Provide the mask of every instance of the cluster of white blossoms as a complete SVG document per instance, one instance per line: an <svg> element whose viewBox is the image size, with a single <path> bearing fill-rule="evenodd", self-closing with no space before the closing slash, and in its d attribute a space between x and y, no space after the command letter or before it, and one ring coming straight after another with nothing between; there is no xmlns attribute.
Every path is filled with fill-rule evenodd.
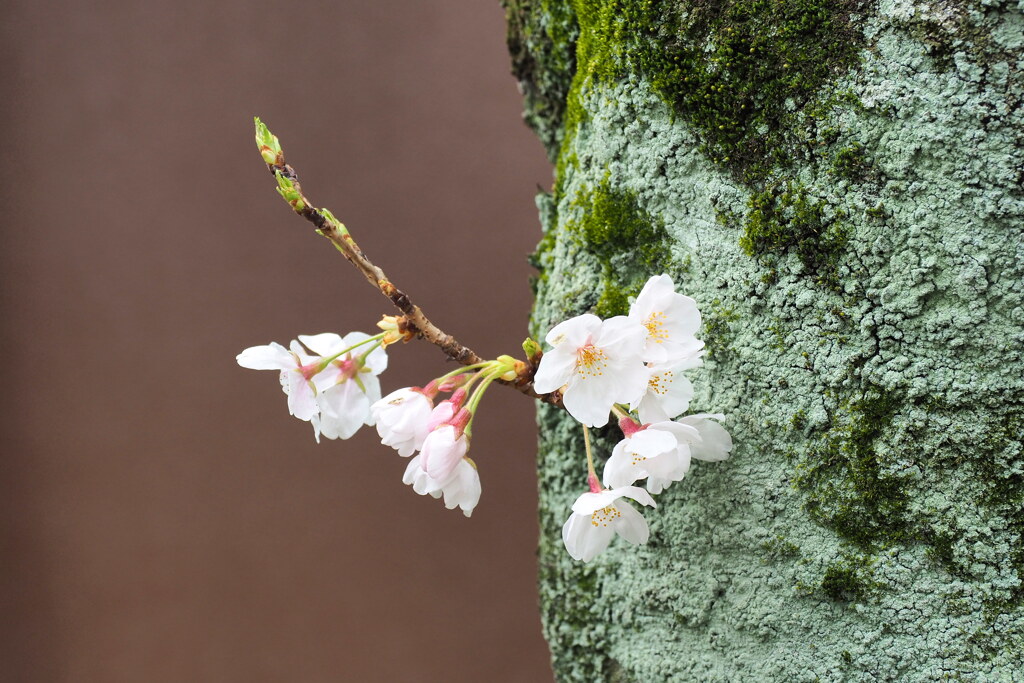
<svg viewBox="0 0 1024 683"><path fill-rule="evenodd" d="M598 481L587 442L590 491L579 496L562 531L563 541L572 558L588 562L606 549L616 533L635 545L645 543L650 533L644 517L621 498L630 498L645 506L656 506L652 496L685 477L692 459L718 461L726 459L733 448L730 435L719 423L724 414L697 414L680 417L688 408L694 388L683 372L701 365L704 343L695 337L702 321L694 299L677 293L670 276L652 276L632 304L628 315L603 320L587 313L556 325L544 339L552 348L543 355L533 383L539 394L561 390L565 409L586 427L604 427L614 412L625 438L616 445ZM646 490L634 484L646 478Z"/></svg>
<svg viewBox="0 0 1024 683"><path fill-rule="evenodd" d="M607 548L616 533L635 545L646 542L650 532L643 516L620 498L628 498L647 506L655 506L652 496L685 476L692 458L711 461L726 459L733 446L727 432L718 423L723 415L696 414L683 417L694 391L684 372L700 365L704 345L695 336L702 320L693 299L676 293L671 278L663 274L650 279L634 302L628 315L603 320L589 313L558 324L545 338L551 349L541 357L532 381L537 394L560 394L563 407L586 427L605 426L614 412L624 436L607 460L601 480L596 477L586 431L590 491L577 498L562 535L570 555L587 562ZM387 316L378 324L385 332L372 336L365 333L301 335L286 348L278 343L249 347L236 357L244 368L278 371L291 415L311 423L315 438L348 439L363 425L375 426L383 444L410 459L402 480L419 494L442 498L447 509L460 508L468 518L480 500L482 488L476 464L468 457L474 417L484 392L496 380L529 380L530 366L507 356L462 367L418 387L403 387L381 398L379 375L388 367L387 345L411 338L395 317ZM539 347L530 339L523 346L531 356ZM646 490L634 484L646 478Z"/></svg>
<svg viewBox="0 0 1024 683"><path fill-rule="evenodd" d="M289 412L298 419L311 422L317 442L323 436L333 439L351 437L363 424L372 425L371 404L379 400L381 393L378 375L387 368L388 359L382 344L382 335L372 336L359 332L353 332L343 337L333 333L301 335L286 348L277 343L247 348L235 358L242 367L260 370L279 370L282 390L288 397Z"/></svg>
<svg viewBox="0 0 1024 683"><path fill-rule="evenodd" d="M479 501L482 487L475 463L467 456L474 415L484 391L495 380L516 378L517 360L507 356L459 369L429 382L425 387L405 387L382 398L378 375L387 368L386 346L404 338L389 315L379 324L386 332L373 336L354 331L343 337L336 334L301 335L286 348L278 343L247 348L235 358L240 366L251 369L279 371L281 387L288 398L289 413L312 424L315 438L348 439L363 425L375 426L384 445L394 448L403 457L412 457L402 480L420 494L442 499L448 509L459 507L468 518ZM450 397L434 405L440 393L451 393Z"/></svg>

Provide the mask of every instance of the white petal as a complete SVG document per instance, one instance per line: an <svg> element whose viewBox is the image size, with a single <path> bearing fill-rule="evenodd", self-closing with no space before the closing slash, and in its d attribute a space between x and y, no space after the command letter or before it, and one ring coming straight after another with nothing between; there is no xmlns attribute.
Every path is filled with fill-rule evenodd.
<svg viewBox="0 0 1024 683"><path fill-rule="evenodd" d="M656 503L647 491L641 488L634 486L629 486L613 489L610 493L617 493L616 497L628 497L646 506L656 507Z"/></svg>
<svg viewBox="0 0 1024 683"><path fill-rule="evenodd" d="M418 471L422 471L420 467L420 462L421 456L417 455L410 460L403 475L403 483L409 485L413 483Z"/></svg>
<svg viewBox="0 0 1024 683"><path fill-rule="evenodd" d="M628 439L619 442L606 462L603 471L602 481L606 487L615 488L632 485L639 479L644 478L647 474L645 470L632 462L632 454L627 451Z"/></svg>
<svg viewBox="0 0 1024 683"><path fill-rule="evenodd" d="M671 485L672 481L651 475L647 477L646 486L650 494L660 494Z"/></svg>
<svg viewBox="0 0 1024 683"><path fill-rule="evenodd" d="M364 368L370 371L366 374L378 375L387 369L388 363L387 354L383 346L374 347L374 342L370 342L354 349L343 357L348 358L358 358L369 350L373 349L368 355L365 362ZM362 332L351 332L341 339L340 345L334 353L353 346L370 338L372 336Z"/></svg>
<svg viewBox="0 0 1024 683"><path fill-rule="evenodd" d="M724 419L724 415L718 414L698 414L681 418L676 422L695 427L701 436L701 442L691 445L691 454L693 458L706 461L721 461L728 458L733 447L733 443L728 431L716 422L707 418Z"/></svg>
<svg viewBox="0 0 1024 683"><path fill-rule="evenodd" d="M386 350L383 346L378 346L369 353L366 359L364 368L369 370L373 376L379 375L387 369L388 365L388 358ZM371 344L356 350L365 353L365 348L369 348L373 345Z"/></svg>
<svg viewBox="0 0 1024 683"><path fill-rule="evenodd" d="M616 533L630 543L635 545L647 543L649 536L649 527L643 516L629 504L622 502L615 505L620 515L613 524Z"/></svg>
<svg viewBox="0 0 1024 683"><path fill-rule="evenodd" d="M331 356L339 352L345 348L342 338L337 334L333 333L322 333L314 335L299 335L298 340L307 348L315 354L325 357Z"/></svg>
<svg viewBox="0 0 1024 683"><path fill-rule="evenodd" d="M461 509L466 517L470 517L481 496L481 483L477 469L467 458L463 458L457 465L450 481L443 486L444 504L449 510L457 506Z"/></svg>
<svg viewBox="0 0 1024 683"><path fill-rule="evenodd" d="M546 352L541 359L534 378L534 388L537 392L542 394L554 392L568 382L574 370L576 363L576 348L567 346L557 347Z"/></svg>
<svg viewBox="0 0 1024 683"><path fill-rule="evenodd" d="M618 403L631 404L638 402L648 388L649 370L641 362L627 359L621 362L617 360L610 365L609 372L615 379L616 385L614 402Z"/></svg>
<svg viewBox="0 0 1024 683"><path fill-rule="evenodd" d="M574 560L582 560L583 535L586 531L586 526L589 525L589 518L573 512L562 527L562 539L567 551Z"/></svg>
<svg viewBox="0 0 1024 683"><path fill-rule="evenodd" d="M617 386L614 376L583 376L575 373L570 380L563 397L563 404L567 411L578 421L590 427L600 427L607 424L612 405L616 402L615 398Z"/></svg>
<svg viewBox="0 0 1024 683"><path fill-rule="evenodd" d="M310 355L302 345L296 340L291 340L289 347L290 351L299 359L299 365L307 365L318 359L320 357L314 355Z"/></svg>
<svg viewBox="0 0 1024 683"><path fill-rule="evenodd" d="M380 381L378 377L372 374L367 373L359 375L359 381L362 382L368 402L371 406L381 399ZM373 414L368 409L365 424L370 425L375 425Z"/></svg>
<svg viewBox="0 0 1024 683"><path fill-rule="evenodd" d="M588 562L603 552L607 549L615 534L613 525L605 526L600 525L596 526L591 522L592 517L588 516L584 520L587 526L585 531L582 535L581 561Z"/></svg>
<svg viewBox="0 0 1024 683"><path fill-rule="evenodd" d="M594 345L603 349L612 357L618 361L630 359L640 360L643 352L646 330L641 324L625 316L616 316L603 322L599 331L594 340Z"/></svg>
<svg viewBox="0 0 1024 683"><path fill-rule="evenodd" d="M637 432L630 437L627 450L646 458L652 458L664 453L675 450L679 444L675 435L667 431L656 429L648 428Z"/></svg>
<svg viewBox="0 0 1024 683"><path fill-rule="evenodd" d="M693 444L701 441L701 437L699 432L694 426L676 421L663 421L650 424L647 428L649 430L655 429L672 433L675 437L678 443L682 443Z"/></svg>
<svg viewBox="0 0 1024 683"><path fill-rule="evenodd" d="M575 349L590 342L601 326L602 322L600 318L592 314L584 314L562 322L555 326L545 337L545 341L553 347L565 346L572 349L572 353L575 354Z"/></svg>
<svg viewBox="0 0 1024 683"><path fill-rule="evenodd" d="M658 366L650 368L650 376L645 394L639 404L631 406L638 411L641 422L650 423L672 419L686 411L694 393L692 384L682 373L686 366L682 365L674 367Z"/></svg>
<svg viewBox="0 0 1024 683"><path fill-rule="evenodd" d="M662 274L650 277L630 307L629 316L641 322L648 317L652 311L659 310L667 295L675 293L675 286L670 276Z"/></svg>
<svg viewBox="0 0 1024 683"><path fill-rule="evenodd" d="M612 527L595 527L591 522L591 516L573 513L563 526L562 533L563 541L570 556L577 560L588 562L606 549L614 535Z"/></svg>
<svg viewBox="0 0 1024 683"><path fill-rule="evenodd" d="M368 399L353 381L349 380L320 393L317 399L321 414L321 427L325 436L333 439L337 438L348 439L370 418L370 404Z"/></svg>
<svg viewBox="0 0 1024 683"><path fill-rule="evenodd" d="M345 380L342 374L341 368L332 363L328 365L325 369L314 375L311 379L318 391L324 391Z"/></svg>
<svg viewBox="0 0 1024 683"><path fill-rule="evenodd" d="M318 408L313 388L298 371L288 371L288 402L290 413L299 419L308 421L318 412Z"/></svg>
<svg viewBox="0 0 1024 683"><path fill-rule="evenodd" d="M621 493L616 493L615 490L604 490L599 492L588 492L580 495L574 503L572 509L573 513L588 515L613 503L617 498L621 497Z"/></svg>
<svg viewBox="0 0 1024 683"><path fill-rule="evenodd" d="M649 459L645 463L647 472L649 476L677 481L685 477L689 469L691 457L689 446L684 443L671 451Z"/></svg>
<svg viewBox="0 0 1024 683"><path fill-rule="evenodd" d="M249 347L236 356L237 363L244 368L262 370L285 370L297 367L296 361L289 351L279 344L273 342L268 345Z"/></svg>

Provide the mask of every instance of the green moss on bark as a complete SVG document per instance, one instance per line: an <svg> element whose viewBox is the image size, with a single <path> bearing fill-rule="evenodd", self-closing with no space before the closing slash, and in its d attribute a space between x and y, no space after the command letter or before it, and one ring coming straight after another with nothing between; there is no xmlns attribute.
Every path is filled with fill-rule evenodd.
<svg viewBox="0 0 1024 683"><path fill-rule="evenodd" d="M708 353L694 374L694 410L724 412L737 449L725 464L695 463L689 475L658 498L658 510L645 511L652 539L639 549L617 541L590 566L586 582L560 546L559 529L582 486L580 436L551 410L542 410L542 612L560 680L599 681L624 674L637 680L995 680L1021 667L1024 510L1023 382L1024 276L1016 236L1024 214L1020 182L1021 64L1008 61L1005 53L1021 23L1005 3L966 12L966 3L714 3L699 2L562 2L579 23L575 76L567 94L557 186L542 204L547 230L536 260L544 269L533 322L540 331L587 309L623 313L630 291L661 266L700 304ZM962 46L948 35L949 63L935 64L928 46L915 43L906 26L924 21L945 28L947 11L975 26ZM788 80L778 61L791 49L809 59L812 38L833 45L851 30L855 35L834 54L819 53L796 80ZM662 265L636 252L629 240L652 228L667 260ZM699 100L653 83L670 73L691 74ZM763 65L726 53L762 35L768 55ZM760 111L729 117L730 90L757 101ZM740 82L741 73L765 75L772 94ZM696 59L685 67L662 68L659 61L668 53ZM614 446L611 436L597 446L598 461ZM814 31L799 33L800 14Z"/></svg>
<svg viewBox="0 0 1024 683"><path fill-rule="evenodd" d="M627 314L629 306L629 298L638 294L647 278L646 274L664 271L669 264L670 242L663 223L640 210L633 192L613 189L607 173L601 183L576 195L571 205L574 215L580 216L567 224L568 231L578 242L581 248L596 257L600 265L602 280L600 294L593 311L603 317Z"/></svg>

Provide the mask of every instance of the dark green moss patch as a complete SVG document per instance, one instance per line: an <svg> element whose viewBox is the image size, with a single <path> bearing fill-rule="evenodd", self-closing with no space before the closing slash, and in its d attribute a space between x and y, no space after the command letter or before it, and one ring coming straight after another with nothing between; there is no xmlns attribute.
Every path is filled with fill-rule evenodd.
<svg viewBox="0 0 1024 683"><path fill-rule="evenodd" d="M779 253L792 252L796 254L805 268L814 275L819 284L835 287L837 283L837 268L840 256L847 242L848 228L841 212L830 211L824 201L813 197L805 186L791 180L770 185L750 198L747 205L749 210L742 220L744 232L739 245L749 256L761 258Z"/></svg>
<svg viewBox="0 0 1024 683"><path fill-rule="evenodd" d="M817 595L839 602L856 602L863 601L883 586L873 578L873 569L874 559L869 555L844 551L839 558L834 559L824 569L819 580L813 584L798 580L795 589L806 596Z"/></svg>
<svg viewBox="0 0 1024 683"><path fill-rule="evenodd" d="M676 113L700 131L706 155L736 172L738 178L750 183L763 179L771 169L788 166L794 156L806 156L815 142L806 120L819 88L856 63L864 38L851 19L869 3L856 0L699 0L692 2L638 2L622 12L623 20L644 37L637 43L636 68L650 80Z"/></svg>
<svg viewBox="0 0 1024 683"><path fill-rule="evenodd" d="M715 298L703 313L703 338L706 350L705 358L719 360L733 352L731 345L735 335L732 324L740 319L739 313L732 307L724 304L721 300Z"/></svg>
<svg viewBox="0 0 1024 683"><path fill-rule="evenodd" d="M698 0L694 2L653 2L649 0L572 0L572 6L579 29L576 45L576 74L566 99L566 111L579 108L579 91L585 82L611 82L633 71L645 77L679 117L690 123L702 138L702 148L708 157L732 170L737 178L749 183L762 181L772 169L788 166L796 156L807 157L818 143L812 130L823 110L816 98L821 87L854 64L865 39L850 18L870 4L864 0ZM564 117L567 138L573 135L581 115ZM545 6L562 14L565 3L548 2Z"/></svg>
<svg viewBox="0 0 1024 683"><path fill-rule="evenodd" d="M873 580L872 569L872 561L867 555L844 554L842 558L829 564L822 577L820 584L821 591L832 600L846 602L859 601L864 599L871 592L877 588L878 584Z"/></svg>
<svg viewBox="0 0 1024 683"><path fill-rule="evenodd" d="M872 166L866 155L864 146L856 141L848 146L842 148L835 154L830 171L838 177L857 182L864 181L872 171Z"/></svg>
<svg viewBox="0 0 1024 683"><path fill-rule="evenodd" d="M670 262L669 238L663 224L639 208L635 195L627 191L612 189L608 175L596 188L579 193L574 199L571 206L580 216L568 224L567 228L584 250L597 258L601 266L602 288L593 312L603 317L627 314L629 306L629 297L637 295L649 276L666 270Z"/></svg>
<svg viewBox="0 0 1024 683"><path fill-rule="evenodd" d="M806 455L798 465L794 485L807 494L805 508L813 519L834 530L843 538L861 550L872 551L887 543L905 538L908 531L906 512L908 497L904 481L899 477L885 472L876 449L876 440L887 431L896 412L902 404L902 397L879 390L872 390L859 399L847 402L832 419L832 423L825 433L813 441Z"/></svg>
<svg viewBox="0 0 1024 683"><path fill-rule="evenodd" d="M800 553L799 547L781 535L776 536L762 543L761 547L764 552L764 561L777 561L782 559L798 557Z"/></svg>

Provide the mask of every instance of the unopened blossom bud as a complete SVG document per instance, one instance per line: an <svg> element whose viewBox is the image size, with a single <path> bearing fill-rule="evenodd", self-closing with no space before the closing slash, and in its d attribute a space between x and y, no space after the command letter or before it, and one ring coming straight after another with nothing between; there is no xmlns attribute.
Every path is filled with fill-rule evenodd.
<svg viewBox="0 0 1024 683"><path fill-rule="evenodd" d="M448 399L441 402L433 409L428 422L428 431L432 431L443 424L447 424L452 420L462 407L467 395L466 391L460 388Z"/></svg>
<svg viewBox="0 0 1024 683"><path fill-rule="evenodd" d="M272 134L264 123L257 117L255 117L255 139L262 158L269 165L279 165L283 163L283 153L278 138Z"/></svg>
<svg viewBox="0 0 1024 683"><path fill-rule="evenodd" d="M496 359L501 366L505 370L498 378L505 381L511 381L517 378L517 366L523 366L523 363L508 355L501 355Z"/></svg>
<svg viewBox="0 0 1024 683"><path fill-rule="evenodd" d="M536 341L531 338L528 338L521 344L528 362L535 366L539 363L540 359L543 354L541 345Z"/></svg>
<svg viewBox="0 0 1024 683"><path fill-rule="evenodd" d="M463 408L447 421L436 426L423 441L421 454L422 458L422 467L433 478L440 481L445 480L450 476L459 462L467 454L469 447L469 437L463 432L471 417L469 411Z"/></svg>
<svg viewBox="0 0 1024 683"><path fill-rule="evenodd" d="M279 170L275 168L275 176L278 182L278 192L292 207L294 211L299 212L303 211L307 207L299 190L296 186L293 180L287 177Z"/></svg>
<svg viewBox="0 0 1024 683"><path fill-rule="evenodd" d="M412 387L397 390L373 404L370 410L383 444L396 449L401 457L408 457L421 448L429 432L428 425L433 407L431 396L436 395L436 389L431 393L425 389Z"/></svg>
<svg viewBox="0 0 1024 683"><path fill-rule="evenodd" d="M392 316L386 315L377 323L377 327L385 333L382 342L385 347L400 341L406 342L415 337L415 330L409 323L405 316Z"/></svg>
<svg viewBox="0 0 1024 683"><path fill-rule="evenodd" d="M439 390L443 392L452 392L464 385L474 374L470 372L465 373L461 373L445 379L438 386Z"/></svg>

